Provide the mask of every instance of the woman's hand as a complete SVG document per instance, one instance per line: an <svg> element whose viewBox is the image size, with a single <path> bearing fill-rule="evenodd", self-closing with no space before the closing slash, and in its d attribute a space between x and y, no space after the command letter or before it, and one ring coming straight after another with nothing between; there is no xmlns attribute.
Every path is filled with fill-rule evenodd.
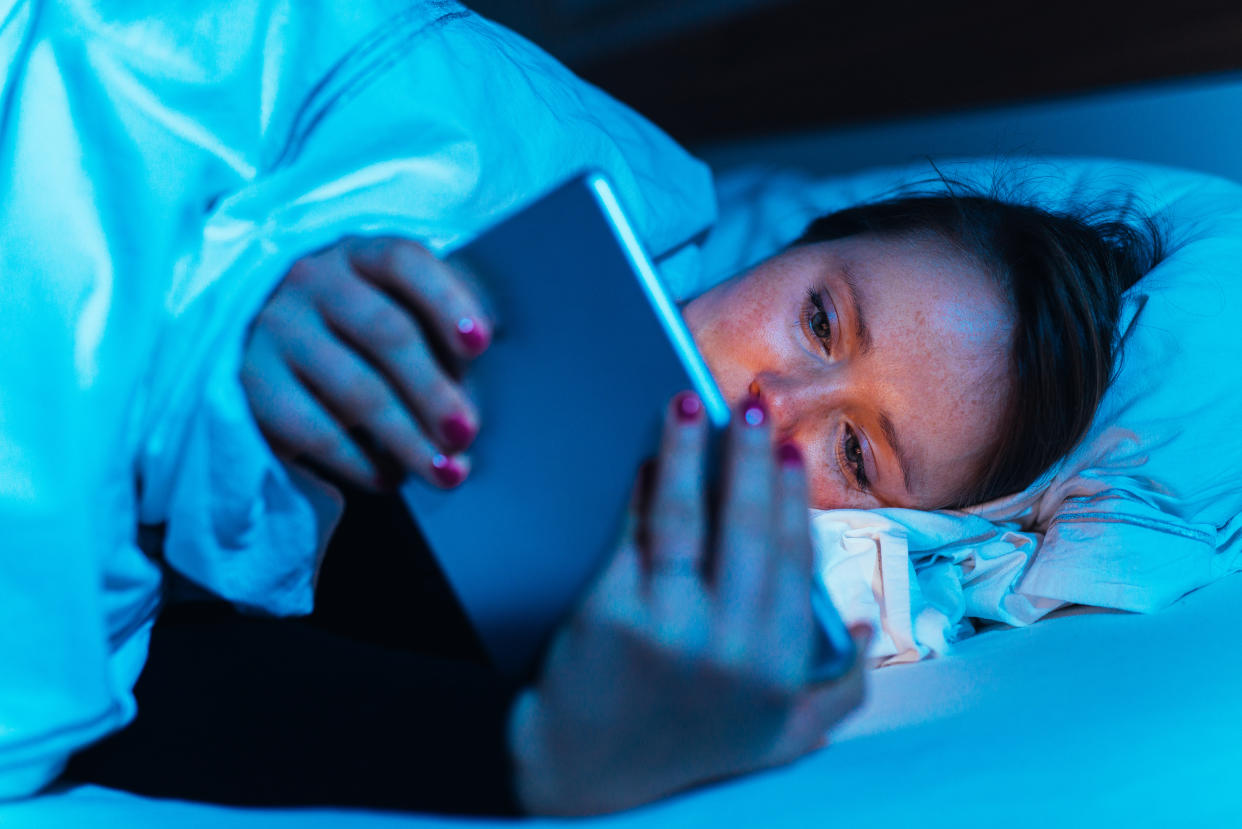
<svg viewBox="0 0 1242 829"><path fill-rule="evenodd" d="M365 488L392 488L411 471L442 487L456 486L469 472L469 461L459 453L470 445L479 428L478 412L457 381L467 362L486 349L493 327L462 275L414 242L396 238L349 238L296 262L257 316L245 352L240 376L257 424L277 454L287 460L309 464Z"/></svg>
<svg viewBox="0 0 1242 829"><path fill-rule="evenodd" d="M706 428L699 399L688 394L678 397L668 417L649 510L636 495L619 551L576 615L553 642L537 684L520 695L510 715L509 738L519 799L532 813L589 814L632 807L702 782L790 761L822 744L826 730L862 702L863 680L860 663L841 681L817 687L809 685L815 642L810 596L813 565L805 475L798 451L790 445L773 452L766 414L758 400L749 400L731 428L715 534L710 533L703 474ZM865 652L865 633L859 633L859 653Z"/></svg>

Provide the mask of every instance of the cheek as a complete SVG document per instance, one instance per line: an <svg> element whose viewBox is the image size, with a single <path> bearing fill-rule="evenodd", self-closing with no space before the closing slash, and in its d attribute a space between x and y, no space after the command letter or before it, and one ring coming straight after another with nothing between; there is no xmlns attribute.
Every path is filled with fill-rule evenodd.
<svg viewBox="0 0 1242 829"><path fill-rule="evenodd" d="M806 464L810 507L821 510L842 509L871 509L883 506L875 497L861 492L843 481L841 475L836 469L836 460L828 439L813 444L799 442Z"/></svg>
<svg viewBox="0 0 1242 829"><path fill-rule="evenodd" d="M687 313L686 318L693 336L713 375L730 401L739 399L752 379L761 372L786 372L789 367L788 345L781 339L792 325L760 303L743 302L739 300L713 304L709 313Z"/></svg>

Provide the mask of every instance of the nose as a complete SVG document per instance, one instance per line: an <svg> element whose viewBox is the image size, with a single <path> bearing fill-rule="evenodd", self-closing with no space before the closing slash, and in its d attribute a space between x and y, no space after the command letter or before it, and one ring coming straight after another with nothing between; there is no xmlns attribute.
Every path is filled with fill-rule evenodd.
<svg viewBox="0 0 1242 829"><path fill-rule="evenodd" d="M800 432L806 424L821 423L826 415L833 407L841 405L843 392L838 378L825 376L811 379L766 372L760 372L750 383L749 392L762 400L772 418L774 433L780 438L788 438Z"/></svg>

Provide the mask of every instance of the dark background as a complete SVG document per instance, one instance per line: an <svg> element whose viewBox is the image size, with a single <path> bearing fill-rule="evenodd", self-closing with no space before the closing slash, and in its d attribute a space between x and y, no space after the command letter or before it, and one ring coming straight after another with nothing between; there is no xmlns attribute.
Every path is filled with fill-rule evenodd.
<svg viewBox="0 0 1242 829"><path fill-rule="evenodd" d="M1242 68L1242 0L973 0L857 2L838 0L504 0L466 0L474 9L530 37L582 75L645 114L682 142L694 144L755 135L1010 102Z"/></svg>

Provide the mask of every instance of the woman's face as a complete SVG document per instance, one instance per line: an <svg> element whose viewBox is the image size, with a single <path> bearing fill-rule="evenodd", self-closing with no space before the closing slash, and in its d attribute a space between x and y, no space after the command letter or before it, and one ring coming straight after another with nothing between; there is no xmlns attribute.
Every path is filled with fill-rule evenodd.
<svg viewBox="0 0 1242 829"><path fill-rule="evenodd" d="M803 450L811 483L811 505L821 509L896 506L930 509L952 502L964 491L985 460L998 435L1001 408L1009 387L1007 367L1013 314L993 280L975 263L938 239L897 240L860 236L792 248L692 300L683 310L687 323L726 399L735 406L754 387L773 415L776 437L793 441Z"/></svg>

